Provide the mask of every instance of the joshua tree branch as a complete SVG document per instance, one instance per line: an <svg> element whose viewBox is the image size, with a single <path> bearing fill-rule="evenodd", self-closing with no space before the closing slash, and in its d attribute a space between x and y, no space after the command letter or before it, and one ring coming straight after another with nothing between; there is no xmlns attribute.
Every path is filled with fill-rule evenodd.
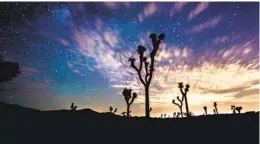
<svg viewBox="0 0 260 144"><path fill-rule="evenodd" d="M142 78L141 73L140 69L139 71L138 69L134 64L130 65L134 68L132 69L135 69L137 72L140 80L143 85L145 85L145 83ZM141 66L140 67L141 69Z"/></svg>
<svg viewBox="0 0 260 144"><path fill-rule="evenodd" d="M180 88L180 90L183 96L186 94L183 90L183 89Z"/></svg>
<svg viewBox="0 0 260 144"><path fill-rule="evenodd" d="M142 58L143 60L143 56L140 55L139 59L140 59L139 71L141 74L143 62Z"/></svg>
<svg viewBox="0 0 260 144"><path fill-rule="evenodd" d="M174 104L181 108L181 105L175 102L172 103Z"/></svg>
<svg viewBox="0 0 260 144"><path fill-rule="evenodd" d="M148 71L148 67L149 63L147 62L145 62L145 73L146 71L145 80L147 84L147 79L149 75Z"/></svg>
<svg viewBox="0 0 260 144"><path fill-rule="evenodd" d="M135 98L133 96L129 104L130 105L133 103Z"/></svg>
<svg viewBox="0 0 260 144"><path fill-rule="evenodd" d="M150 76L147 83L149 86L153 75L154 67L154 57L151 57L151 64L149 76Z"/></svg>
<svg viewBox="0 0 260 144"><path fill-rule="evenodd" d="M179 99L181 98L177 97L177 99L182 105L184 98L182 95L182 100Z"/></svg>

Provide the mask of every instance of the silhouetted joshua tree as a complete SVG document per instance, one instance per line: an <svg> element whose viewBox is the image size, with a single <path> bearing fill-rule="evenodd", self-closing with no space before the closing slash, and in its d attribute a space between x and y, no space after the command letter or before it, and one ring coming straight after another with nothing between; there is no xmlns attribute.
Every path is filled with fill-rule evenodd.
<svg viewBox="0 0 260 144"><path fill-rule="evenodd" d="M181 100L178 95L177 98L177 99L179 102L178 104L173 98L172 103L178 106L180 110L180 114L183 119L183 113L182 109L184 98L184 96L182 96Z"/></svg>
<svg viewBox="0 0 260 144"><path fill-rule="evenodd" d="M22 73L21 72L19 64L16 62L3 61L3 56L0 55L0 84L6 82L10 81L14 78L18 76L18 74Z"/></svg>
<svg viewBox="0 0 260 144"><path fill-rule="evenodd" d="M203 108L205 112L205 115L207 115L207 106L204 106Z"/></svg>
<svg viewBox="0 0 260 144"><path fill-rule="evenodd" d="M180 112L176 112L178 113L174 112L173 114L173 118L179 118L181 114Z"/></svg>
<svg viewBox="0 0 260 144"><path fill-rule="evenodd" d="M126 112L123 112L121 113L123 117L126 117Z"/></svg>
<svg viewBox="0 0 260 144"><path fill-rule="evenodd" d="M109 109L110 111L110 113L115 114L117 112L117 108L114 109L111 105ZM113 112L113 110L114 110L114 111Z"/></svg>
<svg viewBox="0 0 260 144"><path fill-rule="evenodd" d="M236 112L236 108L235 105L231 105L231 110L233 110L233 114L237 113Z"/></svg>
<svg viewBox="0 0 260 144"><path fill-rule="evenodd" d="M76 111L77 107L76 105L75 107L73 102L70 107L72 111Z"/></svg>
<svg viewBox="0 0 260 144"><path fill-rule="evenodd" d="M183 92L184 85L183 87L183 82L179 82L181 83L178 83L178 88L180 89L181 93L184 98L185 102L186 110L187 117L190 117L189 107L188 107L187 92L189 91L190 85L188 84L186 84L186 86Z"/></svg>
<svg viewBox="0 0 260 144"><path fill-rule="evenodd" d="M162 40L164 40L165 36L164 34L161 34L157 36L156 34L152 33L149 38L151 38L153 47L152 51L150 54L150 65L148 61L147 62L147 57L144 57L144 53L146 50L145 46L139 45L137 51L139 55L139 67L136 67L135 64L135 58L129 58L130 64L131 62L131 67L137 72L139 79L143 85L145 89L145 115L148 119L150 117L150 113L149 98L149 89L153 75L154 70L154 66L155 56L159 48L159 46ZM142 72L143 64L144 62L145 74L143 79L142 75Z"/></svg>
<svg viewBox="0 0 260 144"><path fill-rule="evenodd" d="M126 102L127 106L127 112L126 113L127 117L130 117L130 111L131 113L130 108L130 107L134 101L137 97L137 94L134 92L132 96L132 90L131 89L127 89L125 88L122 93Z"/></svg>
<svg viewBox="0 0 260 144"><path fill-rule="evenodd" d="M173 118L176 118L176 112L173 113Z"/></svg>
<svg viewBox="0 0 260 144"><path fill-rule="evenodd" d="M179 112L178 112L176 117L179 118L182 114Z"/></svg>
<svg viewBox="0 0 260 144"><path fill-rule="evenodd" d="M242 107L240 106L236 107L235 106L235 110L240 114L240 113L242 109Z"/></svg>
<svg viewBox="0 0 260 144"><path fill-rule="evenodd" d="M217 103L215 101L213 104L214 108L213 112L215 113L213 114L218 114Z"/></svg>

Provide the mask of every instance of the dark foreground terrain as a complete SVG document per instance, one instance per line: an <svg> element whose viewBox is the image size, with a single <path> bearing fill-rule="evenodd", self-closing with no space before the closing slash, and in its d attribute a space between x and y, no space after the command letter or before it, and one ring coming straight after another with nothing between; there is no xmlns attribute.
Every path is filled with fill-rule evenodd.
<svg viewBox="0 0 260 144"><path fill-rule="evenodd" d="M253 113L222 115L201 116L179 119L162 119L156 118L148 119L135 117L128 119L108 113L98 113L89 109L80 110L75 112L66 110L54 111L41 111L25 108L19 106L0 103L0 144L19 143L32 143L36 144L41 143L68 143L79 144L83 143L88 144L92 144L101 143L105 144L116 143L142 143L146 144L153 143L162 144L166 143L185 144L259 144L259 113L251 112Z"/></svg>

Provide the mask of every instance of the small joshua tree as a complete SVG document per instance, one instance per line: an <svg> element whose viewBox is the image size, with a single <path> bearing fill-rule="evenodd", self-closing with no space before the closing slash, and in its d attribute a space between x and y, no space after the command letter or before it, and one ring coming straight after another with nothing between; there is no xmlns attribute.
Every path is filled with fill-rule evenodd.
<svg viewBox="0 0 260 144"><path fill-rule="evenodd" d="M73 102L70 107L72 111L76 111L77 107L76 105L75 107Z"/></svg>
<svg viewBox="0 0 260 144"><path fill-rule="evenodd" d="M217 103L215 101L213 104L214 108L213 112L214 110L214 114L218 114Z"/></svg>
<svg viewBox="0 0 260 144"><path fill-rule="evenodd" d="M207 115L207 106L204 106L203 108L205 112L205 115Z"/></svg>
<svg viewBox="0 0 260 144"><path fill-rule="evenodd" d="M183 92L184 85L183 87L183 82L179 82L181 83L178 83L178 88L180 89L181 93L184 98L185 102L186 110L187 117L190 117L189 107L188 107L187 92L189 91L190 85L188 84L186 84L186 86Z"/></svg>
<svg viewBox="0 0 260 144"><path fill-rule="evenodd" d="M114 109L111 105L109 109L110 111L110 113L115 114L117 112L117 108ZM113 110L114 110L114 111L113 112Z"/></svg>
<svg viewBox="0 0 260 144"><path fill-rule="evenodd" d="M236 112L236 108L235 105L231 105L231 110L233 110L233 114L237 113Z"/></svg>
<svg viewBox="0 0 260 144"><path fill-rule="evenodd" d="M123 117L126 117L126 112L123 112L121 113Z"/></svg>
<svg viewBox="0 0 260 144"><path fill-rule="evenodd" d="M181 114L180 112L176 112L178 113L174 112L173 115L174 118L179 118Z"/></svg>
<svg viewBox="0 0 260 144"><path fill-rule="evenodd" d="M176 118L176 112L173 113L173 118Z"/></svg>
<svg viewBox="0 0 260 144"><path fill-rule="evenodd" d="M183 104L184 96L182 96L181 100L178 95L177 98L177 99L179 102L178 104L173 98L172 103L178 106L180 110L180 114L183 119L183 113L182 108Z"/></svg>
<svg viewBox="0 0 260 144"><path fill-rule="evenodd" d="M240 106L236 107L235 106L235 110L240 114L240 113L242 109L242 107Z"/></svg>
<svg viewBox="0 0 260 144"><path fill-rule="evenodd" d="M144 53L146 50L145 46L139 45L137 51L139 55L139 67L136 67L135 62L135 58L129 58L130 64L131 62L131 66L137 73L140 81L143 85L145 90L145 115L148 119L150 117L150 113L149 98L149 89L153 75L154 70L154 66L155 56L159 48L159 46L164 39L165 37L164 33L157 36L156 34L152 33L149 38L152 40L152 44L153 48L151 53L150 54L150 64L147 60L147 57L144 57ZM142 77L142 73L143 63L144 65L145 73L144 77Z"/></svg>
<svg viewBox="0 0 260 144"><path fill-rule="evenodd" d="M181 117L179 116L182 115L179 111L177 114L177 118Z"/></svg>
<svg viewBox="0 0 260 144"><path fill-rule="evenodd" d="M134 92L132 95L132 90L131 89L127 89L125 88L122 93L126 102L127 106L127 112L126 113L127 117L130 117L130 111L131 113L130 108L130 107L133 103L136 98L137 98L137 94Z"/></svg>

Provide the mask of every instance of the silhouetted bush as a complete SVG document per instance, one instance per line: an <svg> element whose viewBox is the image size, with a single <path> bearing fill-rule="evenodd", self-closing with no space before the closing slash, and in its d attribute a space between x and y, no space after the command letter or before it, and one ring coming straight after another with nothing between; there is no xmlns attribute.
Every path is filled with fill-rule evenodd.
<svg viewBox="0 0 260 144"><path fill-rule="evenodd" d="M70 107L72 111L76 111L77 107L76 105L75 107L73 102Z"/></svg>
<svg viewBox="0 0 260 144"><path fill-rule="evenodd" d="M14 78L18 76L18 74L22 73L21 72L19 64L17 62L3 61L3 56L0 55L0 84L4 82L6 82L10 81Z"/></svg>
<svg viewBox="0 0 260 144"><path fill-rule="evenodd" d="M218 114L217 103L218 102L214 102L213 104L214 108L213 110L214 114Z"/></svg>
<svg viewBox="0 0 260 144"><path fill-rule="evenodd" d="M110 111L110 113L115 114L117 112L117 108L114 109L111 105L109 109ZM113 112L113 110L114 110L114 111Z"/></svg>
<svg viewBox="0 0 260 144"><path fill-rule="evenodd" d="M203 108L205 112L205 115L207 115L207 106L204 106Z"/></svg>

